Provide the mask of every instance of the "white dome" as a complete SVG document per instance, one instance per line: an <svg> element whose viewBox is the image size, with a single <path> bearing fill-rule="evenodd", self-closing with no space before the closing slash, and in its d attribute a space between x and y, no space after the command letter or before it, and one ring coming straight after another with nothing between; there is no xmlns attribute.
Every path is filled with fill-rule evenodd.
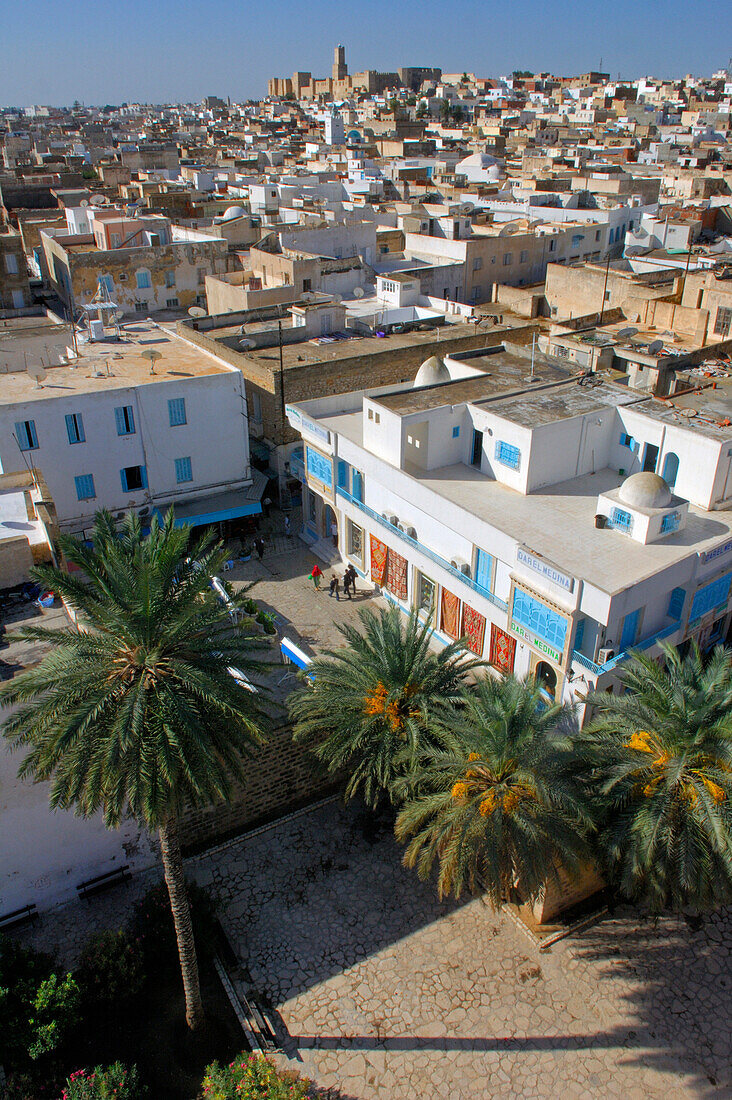
<svg viewBox="0 0 732 1100"><path fill-rule="evenodd" d="M424 362L420 367L415 378L414 387L428 386L450 381L451 377L448 369L444 362L440 357L433 355Z"/></svg>
<svg viewBox="0 0 732 1100"><path fill-rule="evenodd" d="M226 209L221 219L223 221L233 220L240 217L245 216L246 212L244 208L240 206L234 205Z"/></svg>
<svg viewBox="0 0 732 1100"><path fill-rule="evenodd" d="M501 162L489 154L484 152L476 152L463 159L458 163L457 167L478 167L487 168L496 165L500 165Z"/></svg>
<svg viewBox="0 0 732 1100"><path fill-rule="evenodd" d="M652 472L648 471L634 474L625 480L619 490L620 500L632 507L638 507L648 509L661 509L666 508L670 505L672 497L671 490L663 478Z"/></svg>

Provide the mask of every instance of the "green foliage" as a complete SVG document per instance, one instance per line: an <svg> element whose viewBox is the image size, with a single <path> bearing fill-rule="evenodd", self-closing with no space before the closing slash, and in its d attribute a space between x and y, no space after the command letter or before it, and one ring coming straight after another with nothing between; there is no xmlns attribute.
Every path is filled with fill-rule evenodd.
<svg viewBox="0 0 732 1100"><path fill-rule="evenodd" d="M177 959L178 952L173 919L167 889L163 882L152 887L136 905L130 924L130 939L142 954L145 977L154 975ZM193 882L186 882L186 888L191 914L197 951L210 957L214 952L216 945L216 903L207 891Z"/></svg>
<svg viewBox="0 0 732 1100"><path fill-rule="evenodd" d="M508 675L500 680L487 678L464 696L462 709L455 712L438 745L423 750L412 773L397 786L408 800L396 820L396 838L409 843L403 860L425 879L439 863L438 888L441 895L460 895L463 889L484 891L495 908L515 889L523 900L534 900L560 866L573 873L589 853L582 835L591 822L573 748L573 717L570 710L560 705L544 706L539 686L533 679L520 680Z"/></svg>
<svg viewBox="0 0 732 1100"><path fill-rule="evenodd" d="M97 1066L92 1070L81 1069L70 1075L61 1096L61 1100L140 1100L147 1094L140 1083L137 1069L134 1065L129 1068L119 1061L107 1067Z"/></svg>
<svg viewBox="0 0 732 1100"><path fill-rule="evenodd" d="M430 649L430 622L421 623L415 611L404 623L399 609L393 606L375 613L364 609L359 613L361 630L346 623L338 627L347 644L338 650L329 650L314 660L309 670L316 674L312 684L291 695L290 704L295 739L307 743L332 774L348 773L346 796L350 798L360 791L368 804L375 807L383 793L390 795L394 781L405 774L415 753L433 741L435 724L447 722L451 706L465 685L468 673L483 662L467 656L457 642L436 653Z"/></svg>
<svg viewBox="0 0 732 1100"><path fill-rule="evenodd" d="M76 1016L79 1002L78 985L69 974L63 975L57 973L53 957L21 946L14 941L0 936L0 1062L7 1070L25 1066L57 1048Z"/></svg>
<svg viewBox="0 0 732 1100"><path fill-rule="evenodd" d="M203 1100L305 1100L312 1095L309 1081L294 1073L279 1070L268 1058L254 1054L241 1054L226 1068L215 1061L207 1070L203 1083Z"/></svg>
<svg viewBox="0 0 732 1100"><path fill-rule="evenodd" d="M92 548L68 536L60 539L61 551L82 573L70 574L47 564L34 570L35 576L77 611L82 625L54 631L41 626L22 630L23 638L51 644L40 663L2 686L1 698L16 707L5 721L4 731L11 744L25 750L20 776L51 781L51 807L73 808L84 817L102 810L107 826L116 827L128 810L152 829L177 816L184 807L205 805L230 796L234 782L245 774L245 757L260 740L264 718L255 695L241 687L227 670L232 664L244 671L257 666L249 657L257 641L236 629L208 584L223 564L227 551L207 535L195 538L189 527L175 528L172 508L161 526L154 518L149 536L143 536L139 518L128 516L119 530L108 512L97 513Z"/></svg>
<svg viewBox="0 0 732 1100"><path fill-rule="evenodd" d="M76 976L82 991L85 1006L94 1005L116 1005L132 998L141 990L143 979L143 954L139 943L133 941L124 930L108 930L91 936L84 945L76 972Z"/></svg>
<svg viewBox="0 0 732 1100"><path fill-rule="evenodd" d="M626 694L597 693L589 699L596 716L581 736L583 751L589 755L600 823L599 842L607 876L624 895L655 910L689 908L704 910L732 901L732 655L719 648L705 661L694 645L684 658L675 648L665 646L665 668L646 654L636 654L627 664L623 677Z"/></svg>

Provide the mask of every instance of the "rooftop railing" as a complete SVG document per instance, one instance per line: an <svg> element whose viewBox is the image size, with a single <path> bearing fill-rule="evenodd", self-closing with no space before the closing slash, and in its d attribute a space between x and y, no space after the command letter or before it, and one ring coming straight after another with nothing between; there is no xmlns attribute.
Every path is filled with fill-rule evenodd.
<svg viewBox="0 0 732 1100"><path fill-rule="evenodd" d="M620 652L603 664L599 664L577 650L572 652L572 660L580 665L595 675L599 675L611 671L630 656L635 651L642 651L663 640L680 629L680 622L675 622L634 645Z"/></svg>

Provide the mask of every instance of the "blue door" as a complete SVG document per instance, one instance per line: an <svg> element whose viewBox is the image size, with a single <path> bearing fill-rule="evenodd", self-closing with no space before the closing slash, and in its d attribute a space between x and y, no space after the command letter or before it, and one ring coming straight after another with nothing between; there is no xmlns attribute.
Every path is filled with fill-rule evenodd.
<svg viewBox="0 0 732 1100"><path fill-rule="evenodd" d="M625 616L623 623L620 645L621 652L633 646L636 640L641 609L637 610Z"/></svg>

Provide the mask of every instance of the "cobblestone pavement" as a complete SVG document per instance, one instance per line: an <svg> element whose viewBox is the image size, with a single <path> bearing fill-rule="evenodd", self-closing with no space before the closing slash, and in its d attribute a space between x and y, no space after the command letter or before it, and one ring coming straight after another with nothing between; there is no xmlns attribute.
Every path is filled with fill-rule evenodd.
<svg viewBox="0 0 732 1100"><path fill-rule="evenodd" d="M517 926L476 899L463 904L437 902L434 889L401 866L399 849L388 830L375 837L367 833L358 811L330 803L199 857L189 865L200 882L214 887L223 901L223 920L234 946L248 966L256 988L270 999L279 1015L287 1060L322 1086L359 1100L512 1097L622 1098L732 1096L731 1039L732 975L730 968L730 915L712 918L695 934L679 919L645 922L629 910L541 953Z"/></svg>

